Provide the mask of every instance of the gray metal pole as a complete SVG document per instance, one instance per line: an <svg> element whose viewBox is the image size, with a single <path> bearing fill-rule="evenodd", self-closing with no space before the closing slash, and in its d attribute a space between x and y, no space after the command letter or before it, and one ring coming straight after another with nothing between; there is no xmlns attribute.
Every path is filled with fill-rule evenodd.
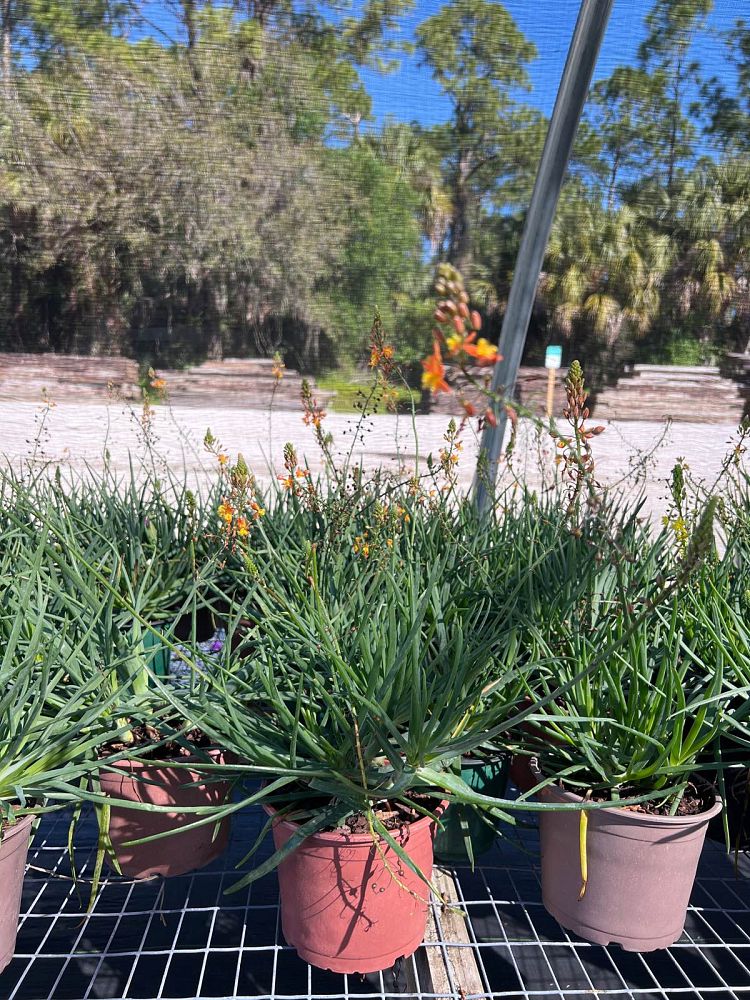
<svg viewBox="0 0 750 1000"><path fill-rule="evenodd" d="M589 88L602 39L610 16L613 0L582 0L580 9L543 150L526 219L500 336L499 349L502 359L495 366L492 388L496 393L502 388L507 399L512 394L521 360L541 269L561 187L569 160L577 128ZM505 408L494 406L498 424L494 428L487 423L483 434L474 482L474 501L479 511L485 511L491 499L507 420Z"/></svg>

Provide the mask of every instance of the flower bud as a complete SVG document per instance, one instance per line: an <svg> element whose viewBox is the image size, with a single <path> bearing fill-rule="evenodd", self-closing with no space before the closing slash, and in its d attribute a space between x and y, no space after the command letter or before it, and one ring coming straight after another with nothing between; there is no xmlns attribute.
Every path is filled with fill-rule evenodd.
<svg viewBox="0 0 750 1000"><path fill-rule="evenodd" d="M470 314L468 306L465 302L461 301L459 305L458 310L459 314L466 319L468 319Z"/></svg>
<svg viewBox="0 0 750 1000"><path fill-rule="evenodd" d="M463 319L457 315L453 319L453 323L457 333L462 336L465 332L465 327Z"/></svg>
<svg viewBox="0 0 750 1000"><path fill-rule="evenodd" d="M482 320L480 314L474 309L471 313L471 321L473 329L477 331L480 331L482 327Z"/></svg>

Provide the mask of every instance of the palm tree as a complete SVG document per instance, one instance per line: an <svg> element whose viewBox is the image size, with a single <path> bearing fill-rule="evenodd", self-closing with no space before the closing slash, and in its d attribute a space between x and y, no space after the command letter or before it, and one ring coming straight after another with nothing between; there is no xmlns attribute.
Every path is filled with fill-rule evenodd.
<svg viewBox="0 0 750 1000"><path fill-rule="evenodd" d="M750 316L750 160L737 158L720 164L712 164L692 172L671 205L668 222L673 228L679 251L669 279L680 318L692 327L704 341L716 340L716 329L738 324L746 333Z"/></svg>
<svg viewBox="0 0 750 1000"><path fill-rule="evenodd" d="M582 325L611 347L624 333L638 338L649 330L660 310L663 279L672 256L671 240L665 234L655 231L636 210L626 206L609 212L593 201L576 198L567 200L559 213L549 243L545 270L540 285L540 293L555 326L565 337L571 337L574 327Z"/></svg>

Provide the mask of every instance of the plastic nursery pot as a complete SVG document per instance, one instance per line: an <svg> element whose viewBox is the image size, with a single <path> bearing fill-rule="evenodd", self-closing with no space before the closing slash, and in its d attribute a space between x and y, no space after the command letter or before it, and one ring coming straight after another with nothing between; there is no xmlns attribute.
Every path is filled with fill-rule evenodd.
<svg viewBox="0 0 750 1000"><path fill-rule="evenodd" d="M151 668L156 675L162 677L168 677L170 673L170 666L171 650L158 634L145 629L143 636L143 645L146 650L153 650L150 663ZM205 642L211 639L217 629L209 609L201 608L196 615L196 642ZM179 619L174 628L174 639L180 642L187 642L191 639L193 622L191 614L185 614ZM154 626L167 634L167 625L163 622L159 622Z"/></svg>
<svg viewBox="0 0 750 1000"><path fill-rule="evenodd" d="M196 821L200 815L180 812L180 808L198 806L222 806L231 793L231 783L227 781L202 781L200 774L190 768L167 766L146 761L122 760L113 765L125 773L102 770L99 775L102 792L113 799L176 807L171 812L154 812L117 805L111 807L109 836L122 874L137 879L160 875L165 877L179 875L205 866L226 850L231 826L230 817L226 817L218 824L210 823L180 833L180 828ZM140 845L124 846L126 842L170 831L170 836ZM215 763L224 762L221 751L207 751ZM186 757L180 763L198 762L199 758Z"/></svg>
<svg viewBox="0 0 750 1000"><path fill-rule="evenodd" d="M434 841L434 853L438 860L453 863L471 863L467 849L466 838L470 838L472 851L475 859L492 847L497 835L494 826L486 820L476 808L456 803L451 803L442 819L442 828L437 829ZM482 794L495 797L504 797L507 785L510 759L506 754L490 758L462 758L461 778L474 790Z"/></svg>
<svg viewBox="0 0 750 1000"><path fill-rule="evenodd" d="M0 974L11 961L15 949L24 875L30 840L32 816L25 816L14 825L3 827L0 845L0 884L1 892L0 915Z"/></svg>
<svg viewBox="0 0 750 1000"><path fill-rule="evenodd" d="M652 815L614 807L589 811L586 842L588 873L587 889L579 900L582 883L580 863L580 811L546 811L540 814L542 895L545 908L564 927L597 944L619 943L625 950L643 952L668 947L678 940L683 930L687 908L709 820L720 812L723 804L717 798L710 808L696 815L673 817ZM580 796L549 785L538 793L540 800L550 802L582 802Z"/></svg>
<svg viewBox="0 0 750 1000"><path fill-rule="evenodd" d="M426 925L429 888L399 857L390 845L381 840L377 848L370 835L337 830L308 836L278 867L283 935L303 960L317 967L339 973L364 974L390 968L398 958L410 956L422 943ZM425 876L431 877L435 823L430 817L424 817L395 831L391 834ZM277 817L272 825L275 848L280 849L297 829L297 824ZM443 801L434 812L440 816L447 803ZM271 806L263 806L269 815L276 816L276 812Z"/></svg>

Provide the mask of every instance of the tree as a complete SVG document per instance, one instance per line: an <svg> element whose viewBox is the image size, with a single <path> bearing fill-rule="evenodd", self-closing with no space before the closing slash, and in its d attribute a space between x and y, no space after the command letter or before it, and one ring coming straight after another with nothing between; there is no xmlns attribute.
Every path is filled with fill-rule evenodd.
<svg viewBox="0 0 750 1000"><path fill-rule="evenodd" d="M417 29L417 42L423 64L430 68L433 76L450 102L452 110L451 121L433 130L432 138L444 164L445 184L452 201L449 235L449 258L461 270L467 273L474 258L475 230L486 198L499 198L501 189L517 179L519 172L519 158L525 167L524 144L540 117L536 112L517 101L514 95L517 90L530 88L526 66L536 55L535 46L527 40L503 5L485 0L451 0L436 14L424 21Z"/></svg>
<svg viewBox="0 0 750 1000"><path fill-rule="evenodd" d="M622 183L648 172L652 164L653 151L659 141L659 124L653 111L658 99L658 90L649 74L642 68L634 66L620 66L615 69L609 78L597 82L592 89L587 108L587 119L599 141L599 177L603 184L606 207L611 210L614 206ZM579 139L576 144L577 150L581 144Z"/></svg>
<svg viewBox="0 0 750 1000"><path fill-rule="evenodd" d="M729 59L736 69L736 84L730 89L725 79L714 77L704 85L703 94L709 113L708 133L716 137L733 152L747 153L750 133L750 23L738 18L733 30L725 39Z"/></svg>
<svg viewBox="0 0 750 1000"><path fill-rule="evenodd" d="M337 340L351 356L360 357L367 340L369 313L377 306L387 327L392 329L396 319L398 298L407 290L413 293L424 281L419 204L419 195L409 183L409 179L382 158L368 143L354 143L350 148L330 151L331 163L340 185L335 197L347 235L339 270L335 271L331 285L324 289L325 298L330 302L327 326L337 333Z"/></svg>
<svg viewBox="0 0 750 1000"><path fill-rule="evenodd" d="M659 139L654 145L654 154L663 171L667 193L673 194L680 165L692 157L696 136L696 130L689 105L691 95L697 96L701 81L700 64L689 56L695 32L703 26L713 6L713 0L656 0L645 21L648 34L639 48L638 57L642 70L650 76L653 90L652 112L654 116L654 127Z"/></svg>
<svg viewBox="0 0 750 1000"><path fill-rule="evenodd" d="M593 200L583 201L570 197L562 205L555 222L549 244L540 290L549 311L555 331L570 339L576 329L587 331L610 347L622 336L641 337L649 330L659 315L663 280L672 258L672 246L668 237L655 231L641 215L626 206L608 213Z"/></svg>
<svg viewBox="0 0 750 1000"><path fill-rule="evenodd" d="M743 157L720 164L707 164L698 168L687 178L678 198L674 199L668 221L678 250L668 280L670 290L666 322L702 342L705 348L718 346L729 334L735 346L744 349L749 335L750 301L750 163Z"/></svg>

